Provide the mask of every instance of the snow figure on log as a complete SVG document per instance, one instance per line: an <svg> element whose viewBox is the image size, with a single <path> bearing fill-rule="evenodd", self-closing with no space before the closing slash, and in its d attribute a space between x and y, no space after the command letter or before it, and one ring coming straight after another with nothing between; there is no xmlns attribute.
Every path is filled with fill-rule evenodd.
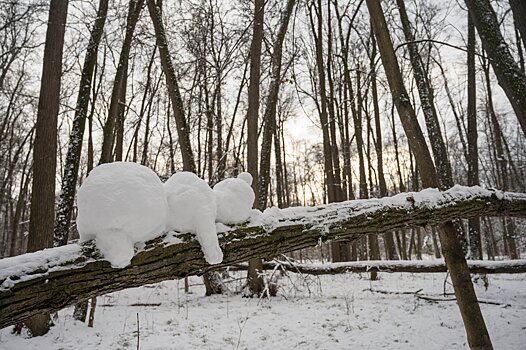
<svg viewBox="0 0 526 350"><path fill-rule="evenodd" d="M190 232L195 233L206 260L210 264L217 264L223 261L223 254L219 244L215 225L216 213L216 199L212 190L206 182L193 173L189 172L179 172L171 176L165 183L165 188L169 211L166 229L182 232Z"/></svg>
<svg viewBox="0 0 526 350"><path fill-rule="evenodd" d="M78 212L76 223L80 234L81 242L94 239L98 248L106 259L115 267L121 268L130 264L131 259L134 255L134 244L152 239L164 232L167 212L167 205L163 184L155 173L147 167L132 162L115 162L101 165L92 170L79 189L77 198Z"/></svg>
<svg viewBox="0 0 526 350"><path fill-rule="evenodd" d="M226 224L235 224L242 223L248 220L250 216L255 196L254 192L251 186L253 179L251 175L247 172L242 172L235 178L228 178L216 184L213 189L217 202L217 221Z"/></svg>

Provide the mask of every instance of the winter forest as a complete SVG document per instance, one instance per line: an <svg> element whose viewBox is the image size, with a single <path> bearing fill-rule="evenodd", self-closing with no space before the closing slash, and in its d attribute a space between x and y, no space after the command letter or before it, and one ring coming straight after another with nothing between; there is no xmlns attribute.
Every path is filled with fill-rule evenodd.
<svg viewBox="0 0 526 350"><path fill-rule="evenodd" d="M0 349L526 349L526 259L526 161L526 0L178 0L0 0Z"/></svg>

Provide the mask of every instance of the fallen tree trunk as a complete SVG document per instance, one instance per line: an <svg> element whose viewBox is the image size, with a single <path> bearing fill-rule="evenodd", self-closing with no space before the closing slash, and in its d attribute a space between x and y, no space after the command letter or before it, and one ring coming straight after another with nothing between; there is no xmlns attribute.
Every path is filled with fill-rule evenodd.
<svg viewBox="0 0 526 350"><path fill-rule="evenodd" d="M274 270L276 267L287 271L304 274L315 275L333 275L351 272L358 273L375 271L392 273L396 272L409 273L439 273L447 272L447 268L443 260L411 261L402 260L366 261L359 261L323 264L302 264L285 261L274 261L263 262L263 268L269 270ZM488 274L507 274L526 273L526 259L520 260L493 261L471 260L467 261L471 273ZM248 265L243 263L234 265L229 269L238 270L246 270Z"/></svg>
<svg viewBox="0 0 526 350"><path fill-rule="evenodd" d="M219 234L220 244L224 252L223 264L211 266L205 262L199 244L190 234L169 233L145 244L134 257L130 265L121 269L112 268L102 257L91 241L84 245L73 244L0 260L0 328L17 323L34 314L55 311L91 297L124 289L192 275L198 275L210 269L231 265L254 258L271 259L285 252L316 245L323 241L337 239L356 239L366 234L382 233L413 226L434 225L456 218L476 216L501 216L526 217L526 194L507 193L475 187L456 186L445 192L429 189L414 193L406 193L387 198L349 201L314 207L296 207L280 210L273 207L263 213L254 212L248 225L233 227Z"/></svg>

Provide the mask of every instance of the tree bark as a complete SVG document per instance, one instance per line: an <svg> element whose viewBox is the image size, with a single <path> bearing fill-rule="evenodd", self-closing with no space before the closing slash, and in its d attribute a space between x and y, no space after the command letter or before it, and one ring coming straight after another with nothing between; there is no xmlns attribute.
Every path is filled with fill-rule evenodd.
<svg viewBox="0 0 526 350"><path fill-rule="evenodd" d="M254 5L254 14L252 40L250 50L250 69L248 93L247 124L247 164L248 172L252 175L253 179L252 187L255 194L254 207L257 208L259 196L258 148L258 127L261 67L261 54L263 37L264 15L265 0L255 0ZM263 290L263 280L259 275L261 271L262 261L259 259L253 259L249 261L249 271L247 281L248 286L252 295L256 294L259 295Z"/></svg>
<svg viewBox="0 0 526 350"><path fill-rule="evenodd" d="M67 244L70 223L72 216L74 199L76 191L77 181L82 147L91 89L94 69L97 59L98 47L102 36L108 8L108 0L100 0L97 15L91 34L87 49L81 76L77 101L65 164L60 197L55 220L54 233L54 245L58 246Z"/></svg>
<svg viewBox="0 0 526 350"><path fill-rule="evenodd" d="M338 143L336 135L336 124L335 105L336 101L333 74L333 68L334 63L333 56L333 41L331 7L330 1L328 1L326 6L327 10L327 57L326 70L327 82L329 90L327 103L328 105L329 124L330 146L331 155L334 178L335 201L337 202L345 200L342 191L342 183L340 167L340 163ZM320 6L320 20L323 22L322 10ZM322 38L322 31L320 30L319 34Z"/></svg>
<svg viewBox="0 0 526 350"><path fill-rule="evenodd" d="M189 234L178 235L185 243L168 243L173 237L164 240L160 237L146 243L145 247L132 260L131 265L121 269L112 268L108 262L101 259L100 254L91 241L82 246L73 244L25 255L0 260L0 327L5 327L42 312L52 312L90 297L146 284L203 273L205 271L245 261L251 258L273 258L280 254L311 246L316 246L321 241L340 239L357 239L367 234L387 232L417 225L435 225L456 218L478 215L526 217L526 194L517 194L455 186L452 190L444 192L428 189L419 193L398 195L388 199L375 199L343 202L315 207L297 207L282 210L283 219L265 227L236 227L220 236L220 244L223 248L224 258L222 264L211 266L206 264L198 242Z"/></svg>
<svg viewBox="0 0 526 350"><path fill-rule="evenodd" d="M373 102L374 115L376 139L374 146L377 157L377 167L379 190L380 197L384 197L388 195L387 185L386 183L383 166L383 155L382 134L380 118L380 111L377 88L377 81L375 61L376 60L377 52L376 41L373 33L371 31L371 44L372 50L370 59L371 83L371 91ZM393 232L386 232L383 237L385 242L387 259L390 260L397 260L399 257L396 251L393 235Z"/></svg>
<svg viewBox="0 0 526 350"><path fill-rule="evenodd" d="M326 83L323 54L323 21L321 0L318 0L316 5L312 2L309 7L309 17L311 29L315 43L316 62L319 84L318 91L320 98L320 107L319 116L322 129L323 141L324 170L325 176L325 187L327 192L328 202L332 203L337 201L337 195L336 191L332 157L330 136L329 131L329 123L327 109L327 102ZM318 22L314 23L313 12L314 10L317 21Z"/></svg>
<svg viewBox="0 0 526 350"><path fill-rule="evenodd" d="M503 89L511 104L524 134L526 135L526 77L513 58L500 30L496 14L489 0L464 0L479 34L483 46L491 60L491 64L496 75L499 84Z"/></svg>
<svg viewBox="0 0 526 350"><path fill-rule="evenodd" d="M250 50L250 68L248 94L247 123L247 165L248 171L253 177L253 181L252 186L256 195L254 206L258 206L259 190L258 185L259 181L258 162L258 131L259 101L260 93L259 84L260 86L261 54L263 36L264 6L265 2L262 0L256 0L254 7L254 14L252 38Z"/></svg>
<svg viewBox="0 0 526 350"><path fill-rule="evenodd" d="M42 74L38 107L35 139L33 153L33 176L30 219L29 227L28 252L32 252L53 246L54 209L55 205L55 185L57 145L57 129L62 71L62 62L64 38L68 4L68 0L51 0L50 5L49 16L45 42ZM51 321L48 314L41 313L27 320L26 324L34 337L43 335L48 332Z"/></svg>
<svg viewBox="0 0 526 350"><path fill-rule="evenodd" d="M276 110L278 99L279 89L281 84L282 76L281 72L283 44L288 27L289 21L295 4L295 0L288 0L286 6L285 10L281 17L279 30L274 43L271 66L271 80L265 108L264 117L265 122L261 147L261 155L259 171L259 175L260 179L259 184L259 208L263 210L266 206L268 197L268 186L270 182L270 163L272 147L272 138L276 133Z"/></svg>
<svg viewBox="0 0 526 350"><path fill-rule="evenodd" d="M123 161L124 135L124 128L126 113L126 102L128 74L128 66L129 62L126 60L124 70L124 77L122 82L122 86L120 90L120 95L118 105L117 117L116 121L115 130L115 138L114 161Z"/></svg>
<svg viewBox="0 0 526 350"><path fill-rule="evenodd" d="M453 181L452 172L445 145L440 128L437 112L434 103L434 97L425 74L421 56L418 50L417 44L414 43L415 39L409 20L405 6L404 0L397 0L398 7L405 38L408 43L408 49L410 58L411 66L416 84L425 121L436 166L437 175L439 180L443 186L448 187L453 186Z"/></svg>
<svg viewBox="0 0 526 350"><path fill-rule="evenodd" d="M478 159L478 143L477 120L476 85L475 48L476 44L475 29L472 19L468 14L468 43L467 48L468 52L467 59L467 67L468 71L467 82L468 87L467 106L467 120L468 166L468 186L472 186L479 185ZM468 230L470 250L470 259L482 260L482 242L480 230L480 219L475 217L468 220Z"/></svg>
<svg viewBox="0 0 526 350"><path fill-rule="evenodd" d="M112 161L112 152L114 147L115 131L115 127L119 106L119 101L121 97L121 91L122 87L132 42L134 31L145 0L130 0L129 5L129 9L127 17L126 31L120 55L112 91L108 114L103 130L103 140L99 164L108 163Z"/></svg>
<svg viewBox="0 0 526 350"><path fill-rule="evenodd" d="M524 47L526 47L526 3L522 0L509 0L509 3L512 10L514 19L515 25L520 33L520 34Z"/></svg>

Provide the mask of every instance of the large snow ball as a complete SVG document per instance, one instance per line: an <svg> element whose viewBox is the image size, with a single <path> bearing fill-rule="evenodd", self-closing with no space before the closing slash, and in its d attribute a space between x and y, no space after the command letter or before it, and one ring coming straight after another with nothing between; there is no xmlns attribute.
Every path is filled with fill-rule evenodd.
<svg viewBox="0 0 526 350"><path fill-rule="evenodd" d="M220 263L223 259L223 254L219 245L215 224L216 214L216 199L212 190L206 182L193 173L189 172L180 172L171 176L165 183L165 189L169 210L166 229L184 232L190 232L195 233L203 251L206 261L211 264L215 264Z"/></svg>
<svg viewBox="0 0 526 350"><path fill-rule="evenodd" d="M228 178L216 184L213 189L217 202L217 221L226 224L235 224L247 221L250 216L255 196L254 192L251 186L253 178L247 171L239 174L237 178Z"/></svg>
<svg viewBox="0 0 526 350"><path fill-rule="evenodd" d="M163 233L165 226L167 211L167 206L163 184L155 173L151 169L135 163L123 162L116 162L101 165L92 170L78 191L77 203L78 207L77 226L82 241L95 238L97 246L104 256L115 267L123 267L129 264L134 254L133 247L134 243L146 241Z"/></svg>

